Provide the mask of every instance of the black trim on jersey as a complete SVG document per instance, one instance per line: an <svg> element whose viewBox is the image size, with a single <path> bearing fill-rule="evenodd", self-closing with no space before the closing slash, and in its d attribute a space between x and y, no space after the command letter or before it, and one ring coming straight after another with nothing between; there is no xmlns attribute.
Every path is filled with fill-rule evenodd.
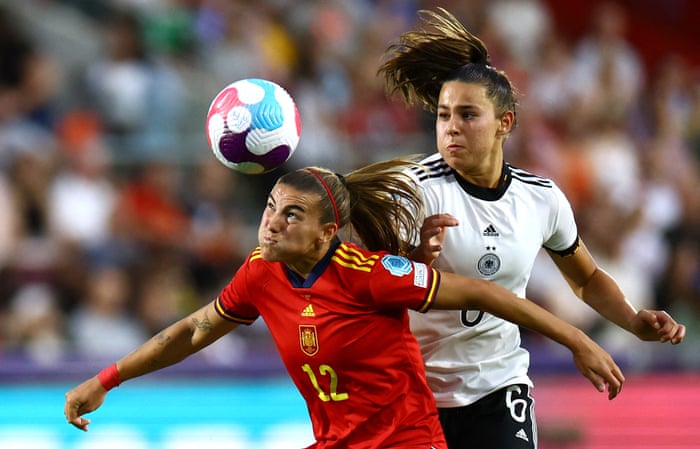
<svg viewBox="0 0 700 449"><path fill-rule="evenodd" d="M546 178L530 173L525 170L506 164L510 169L511 175L513 178L518 180L524 183L543 187L548 188L552 188L553 186L552 181Z"/></svg>
<svg viewBox="0 0 700 449"><path fill-rule="evenodd" d="M513 178L510 165L504 163L503 165L501 177L496 188L487 188L473 184L461 177L456 171L453 173L457 181L464 191L472 196L485 201L497 201L504 195L510 185Z"/></svg>
<svg viewBox="0 0 700 449"><path fill-rule="evenodd" d="M290 282L294 288L307 288L311 287L317 278L323 273L330 262L332 257L342 242L336 237L333 242L332 242L328 251L320 261L315 265L307 278L305 279L293 271L286 265L284 265L284 269Z"/></svg>
<svg viewBox="0 0 700 449"><path fill-rule="evenodd" d="M548 188L552 188L553 185L551 180L535 175L504 162L501 177L496 188L487 188L473 184L461 177L456 171L453 173L456 179L465 192L476 198L486 201L496 201L502 198L513 180L516 180L531 185Z"/></svg>
<svg viewBox="0 0 700 449"><path fill-rule="evenodd" d="M553 184L551 180L533 174L504 162L500 179L496 188L487 188L473 184L466 180L447 164L444 159L440 157L435 159L427 158L421 162L425 170L417 169L414 172L420 182L430 179L453 176L465 192L474 197L487 201L494 201L498 200L503 196L514 179L527 184L548 188L552 188Z"/></svg>
<svg viewBox="0 0 700 449"><path fill-rule="evenodd" d="M454 172L452 168L448 166L446 162L441 157L428 163L425 160L421 162L423 169L419 168L412 168L412 169L420 182L426 181L428 179L451 176Z"/></svg>
<svg viewBox="0 0 700 449"><path fill-rule="evenodd" d="M552 253L562 257L566 257L574 255L578 250L580 248L581 240L578 235L575 241L570 247L563 250L558 250L560 251L550 249L545 247L546 250Z"/></svg>
<svg viewBox="0 0 700 449"><path fill-rule="evenodd" d="M257 320L258 316L254 317L246 317L232 313L225 309L220 296L218 296L215 301L215 309L219 315L223 318L228 321L234 322L239 324L250 325Z"/></svg>

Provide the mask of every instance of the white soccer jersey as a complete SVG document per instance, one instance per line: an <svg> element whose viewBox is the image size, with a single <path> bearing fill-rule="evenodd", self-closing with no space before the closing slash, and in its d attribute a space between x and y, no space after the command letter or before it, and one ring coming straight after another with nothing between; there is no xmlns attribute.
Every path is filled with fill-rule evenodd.
<svg viewBox="0 0 700 449"><path fill-rule="evenodd" d="M487 189L470 184L456 174L437 153L422 160L428 171L418 176L426 204L426 216L439 213L450 213L459 220L459 226L447 228L442 253L433 265L443 270L495 282L523 297L537 253L543 246L556 251L566 251L578 242L576 225L570 204L561 190L550 180L536 176L506 164L501 182L496 189ZM426 314L411 313L411 327L420 344L425 362L428 380L439 407L455 407L467 405L502 387L517 383L532 384L528 376L529 354L521 345L519 326L477 310L455 311L433 310Z"/></svg>

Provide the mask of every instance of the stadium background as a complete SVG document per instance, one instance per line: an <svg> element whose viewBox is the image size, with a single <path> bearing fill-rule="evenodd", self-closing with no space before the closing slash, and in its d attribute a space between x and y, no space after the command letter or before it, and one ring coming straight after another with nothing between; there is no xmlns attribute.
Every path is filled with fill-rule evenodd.
<svg viewBox="0 0 700 449"><path fill-rule="evenodd" d="M300 447L311 441L303 403L286 379L262 323L236 332L187 362L116 390L97 414L90 432L84 435L63 423L63 393L173 320L213 297L254 244L256 221L268 189L276 176L242 177L218 166L207 147L202 124L210 98L232 80L253 76L272 79L288 88L299 104L303 125L301 144L287 168L315 164L343 172L373 160L432 151L431 117L387 99L374 73L385 44L415 22L415 10L442 5L453 11L489 45L495 67L505 69L521 92L520 126L505 147L510 162L556 180L573 202L584 239L599 262L618 279L635 305L666 308L689 327L686 343L678 347L640 343L602 322L570 294L545 259L537 262L528 295L586 330L614 355L629 379L621 396L610 403L577 374L566 351L526 331L525 344L532 353L542 448L697 448L700 389L700 171L700 3L689 0L647 0L608 2L577 0L346 1L122 0L0 0L0 445L3 449L130 448L231 447Z"/></svg>

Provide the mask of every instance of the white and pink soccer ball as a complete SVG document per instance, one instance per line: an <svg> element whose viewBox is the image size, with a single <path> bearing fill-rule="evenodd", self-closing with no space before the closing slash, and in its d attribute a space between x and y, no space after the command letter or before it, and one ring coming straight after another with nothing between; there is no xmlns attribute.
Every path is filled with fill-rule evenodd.
<svg viewBox="0 0 700 449"><path fill-rule="evenodd" d="M250 78L231 83L216 95L209 108L206 120L208 142L216 157L225 166L246 174L261 174L277 168L290 158L298 145L301 129L301 120L295 102L286 90L274 82L262 79Z"/></svg>

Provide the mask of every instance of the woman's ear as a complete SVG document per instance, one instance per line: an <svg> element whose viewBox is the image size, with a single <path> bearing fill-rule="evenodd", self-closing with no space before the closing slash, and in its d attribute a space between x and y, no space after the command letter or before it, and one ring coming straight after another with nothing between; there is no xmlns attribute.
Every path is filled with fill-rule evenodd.
<svg viewBox="0 0 700 449"><path fill-rule="evenodd" d="M332 240L336 235L338 231L338 225L335 223L328 223L323 226L322 234L319 240L322 243L326 243Z"/></svg>
<svg viewBox="0 0 700 449"><path fill-rule="evenodd" d="M505 135L509 134L512 130L514 122L515 116L513 111L509 110L502 114L500 118L500 122L498 130L498 135Z"/></svg>

